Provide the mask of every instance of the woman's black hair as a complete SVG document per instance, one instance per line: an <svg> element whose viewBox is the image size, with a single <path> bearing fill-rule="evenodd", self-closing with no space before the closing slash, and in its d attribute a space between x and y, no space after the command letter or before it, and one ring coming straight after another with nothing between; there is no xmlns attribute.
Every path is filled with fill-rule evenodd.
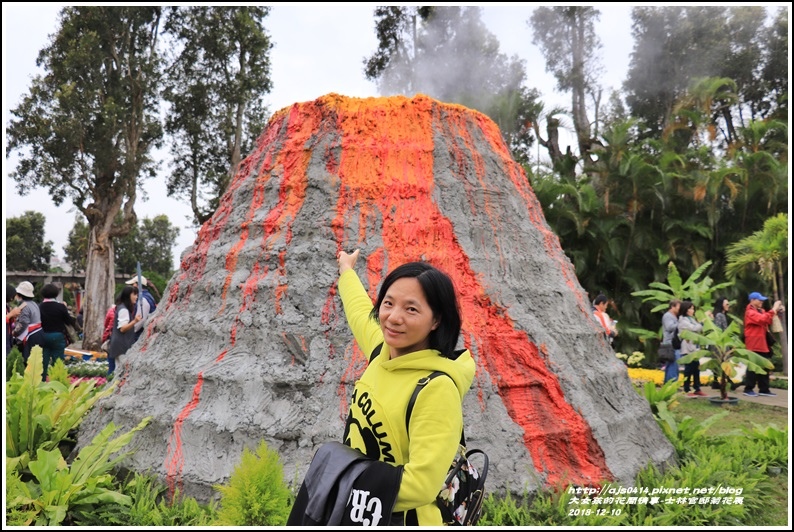
<svg viewBox="0 0 794 532"><path fill-rule="evenodd" d="M725 313L725 310L723 308L723 303L728 299L725 297L720 297L716 299L715 306L714 305L713 315L715 316L720 313Z"/></svg>
<svg viewBox="0 0 794 532"><path fill-rule="evenodd" d="M14 300L14 299L16 295L16 290L14 286L10 284L7 283L7 288L6 303L9 303Z"/></svg>
<svg viewBox="0 0 794 532"><path fill-rule="evenodd" d="M47 283L41 290L41 294L42 298L53 299L57 297L60 292L60 290L58 286L52 283Z"/></svg>
<svg viewBox="0 0 794 532"><path fill-rule="evenodd" d="M690 301L687 300L682 302L679 309L679 316L687 316L687 315L689 308L694 307L694 304Z"/></svg>
<svg viewBox="0 0 794 532"><path fill-rule="evenodd" d="M433 317L438 320L439 326L429 334L429 347L437 350L446 358L454 359L454 353L460 333L461 325L460 313L453 283L449 277L444 273L426 262L417 261L404 264L398 267L386 276L379 291L378 299L369 317L379 323L379 310L388 290L395 281L401 278L415 278L419 283L426 299L433 313Z"/></svg>
<svg viewBox="0 0 794 532"><path fill-rule="evenodd" d="M131 295L134 293L138 293L139 291L137 287L128 285L123 288L116 300L116 304L124 304L128 311L130 315L130 319L132 319L134 312L134 306L131 299Z"/></svg>
<svg viewBox="0 0 794 532"><path fill-rule="evenodd" d="M594 306L599 305L599 304L608 302L608 298L603 294L599 294L595 299L593 303Z"/></svg>

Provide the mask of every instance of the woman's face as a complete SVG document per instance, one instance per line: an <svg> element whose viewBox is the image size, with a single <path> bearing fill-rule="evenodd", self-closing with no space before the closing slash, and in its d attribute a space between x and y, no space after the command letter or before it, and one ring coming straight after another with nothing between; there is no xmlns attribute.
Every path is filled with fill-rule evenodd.
<svg viewBox="0 0 794 532"><path fill-rule="evenodd" d="M391 347L391 354L392 358L424 349L429 347L429 334L438 327L438 321L433 315L432 309L427 302L419 281L415 278L405 277L397 280L389 287L379 309L379 319L381 328L386 344Z"/></svg>
<svg viewBox="0 0 794 532"><path fill-rule="evenodd" d="M693 316L695 312L695 308L693 305L691 308L690 306L688 310L687 311L687 315L689 316Z"/></svg>
<svg viewBox="0 0 794 532"><path fill-rule="evenodd" d="M730 303L727 299L723 301L722 307L725 312L729 311Z"/></svg>
<svg viewBox="0 0 794 532"><path fill-rule="evenodd" d="M138 297L138 293L132 292L130 295L131 303L132 301L133 306L137 303Z"/></svg>

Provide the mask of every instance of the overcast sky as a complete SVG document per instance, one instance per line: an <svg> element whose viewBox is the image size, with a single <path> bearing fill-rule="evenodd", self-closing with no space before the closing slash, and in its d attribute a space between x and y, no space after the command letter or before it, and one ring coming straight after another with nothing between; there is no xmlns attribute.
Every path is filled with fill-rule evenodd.
<svg viewBox="0 0 794 532"><path fill-rule="evenodd" d="M377 49L373 12L375 4L318 4L275 5L264 22L274 44L271 54L273 89L267 98L272 112L297 102L310 101L329 93L358 97L378 96L375 84L364 79L363 60ZM64 4L40 3L4 3L3 8L3 123L7 128L11 108L16 107L29 89L32 77L39 72L35 62L39 51L46 46L57 27L57 13ZM534 5L514 4L487 5L483 10L483 21L500 42L500 51L510 56L517 55L527 61L527 85L539 90L546 105L569 105L570 96L555 93L553 78L545 72L545 65L527 24ZM62 259L69 232L74 224L76 210L68 199L60 208L55 206L44 189L35 189L22 196L17 193L16 184L6 176L15 166L15 159L4 159L3 210L4 219L21 215L28 210L39 211L46 216L45 239L53 241L55 254ZM602 14L596 29L603 44L602 59L605 71L602 83L607 95L610 88L618 89L625 76L632 44L630 33L630 5L605 3L596 5ZM180 231L174 251L174 268L178 267L180 254L195 240L197 229L190 224L191 214L187 202L166 197L165 187L166 166L162 164L159 177L145 180L143 186L147 200L139 193L135 207L139 219L165 214Z"/></svg>

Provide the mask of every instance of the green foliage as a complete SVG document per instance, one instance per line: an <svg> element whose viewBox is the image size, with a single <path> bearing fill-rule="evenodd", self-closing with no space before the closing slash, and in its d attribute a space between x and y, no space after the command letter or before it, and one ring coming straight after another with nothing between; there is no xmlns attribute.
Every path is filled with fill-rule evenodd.
<svg viewBox="0 0 794 532"><path fill-rule="evenodd" d="M152 418L147 417L131 430L111 440L118 427L111 423L96 435L90 443L80 451L72 464L68 465L58 449L46 450L40 447L36 451L36 459L28 463L32 481L24 482L17 471L7 467L7 507L14 511L15 518L24 520L16 524L32 524L38 526L59 526L73 513L79 521L81 515L92 512L96 506L107 504L129 506L131 498L114 490L113 477L110 473L114 466L131 454L131 452L121 453L122 449L129 444L134 434L145 427Z"/></svg>
<svg viewBox="0 0 794 532"><path fill-rule="evenodd" d="M147 280L149 279L148 273L156 273L158 278L170 278L173 268L173 255L172 251L179 233L179 228L173 226L166 215L159 215L151 219L147 217L131 228L128 234L115 240L114 244L116 267L118 273L134 273L137 269L137 264L139 261L143 269L147 270Z"/></svg>
<svg viewBox="0 0 794 532"><path fill-rule="evenodd" d="M165 527L188 526L210 526L215 517L216 503L212 502L208 505L201 505L194 498L181 496L177 490L172 501L168 501L167 488L155 476L146 476L136 472L121 482L121 492L131 500L129 505L109 504L95 508L92 513L85 512L73 524L81 526L110 526Z"/></svg>
<svg viewBox="0 0 794 532"><path fill-rule="evenodd" d="M67 245L63 248L64 254L64 260L72 266L73 270L78 271L85 271L88 253L89 227L83 215L76 213L75 218L75 222L69 233Z"/></svg>
<svg viewBox="0 0 794 532"><path fill-rule="evenodd" d="M273 44L264 26L271 7L260 6L175 6L168 9L165 26L166 34L180 44L168 71L163 96L168 105L165 127L173 139L170 152L173 157L172 172L168 179L168 194L181 197L190 202L195 221L200 225L214 213L224 192L236 172L242 157L251 152L255 141L261 133L268 115L264 97L272 89L270 53ZM207 198L206 203L200 204L201 198Z"/></svg>
<svg viewBox="0 0 794 532"><path fill-rule="evenodd" d="M6 271L26 271L47 272L53 251L53 241L44 241L46 220L44 214L34 211L26 211L22 216L7 218L5 224L5 244L6 262L4 267Z"/></svg>
<svg viewBox="0 0 794 532"><path fill-rule="evenodd" d="M660 408L667 409L674 407L677 403L676 396L678 392L678 379L665 382L662 386L657 387L654 382L645 382L642 393L648 402L651 408L653 414L658 416Z"/></svg>
<svg viewBox="0 0 794 532"><path fill-rule="evenodd" d="M667 284L659 282L653 282L649 284L650 289L633 292L633 296L642 298L643 302L654 302L659 303L652 308L650 312L665 312L669 306L671 300L689 300L698 308L704 306L708 307L713 301L715 293L732 285L731 281L711 286L714 282L709 275L699 279L711 265L712 261L707 261L695 270L684 282L675 264L671 260L668 264Z"/></svg>
<svg viewBox="0 0 794 532"><path fill-rule="evenodd" d="M523 499L514 499L512 495L508 493L503 497L497 498L495 494L491 493L483 500L483 505L482 516L479 522L479 526L520 526L524 524L532 522L526 497Z"/></svg>
<svg viewBox="0 0 794 532"><path fill-rule="evenodd" d="M291 508L292 496L290 489L283 481L283 469L277 453L268 449L266 442L262 440L255 454L246 447L243 451L240 464L232 472L228 485L215 485L214 488L221 494L220 507L217 524L236 526L284 526Z"/></svg>
<svg viewBox="0 0 794 532"><path fill-rule="evenodd" d="M495 526L586 526L615 527L619 526L650 527L735 526L777 526L786 524L787 516L776 510L781 501L771 495L778 485L785 482L785 476L774 477L788 470L788 430L772 425L762 427L754 424L752 429L735 430L733 434L707 437L707 429L717 423L730 423L729 411L723 411L700 421L688 416L671 417L671 425L677 429L669 435L677 449L686 448L678 464L667 463L661 471L652 465L639 471L630 487L605 482L598 486L610 490L626 489L624 502L620 502L619 494L585 497L575 492L576 487L548 488L538 491L533 498L514 499L510 494L501 499L491 495L485 500L481 524ZM647 503L628 499L632 497L648 497ZM724 502L729 497L734 503ZM696 494L695 489L705 491ZM742 496L741 503L735 501ZM650 501L656 495L657 501Z"/></svg>
<svg viewBox="0 0 794 532"><path fill-rule="evenodd" d="M677 421L672 413L664 405L660 405L658 414L655 416L659 425L664 433L673 444L676 449L679 458L684 459L691 457L692 453L692 445L698 442L704 435L710 426L730 413L727 411L721 411L711 416L703 421L698 421L688 415L679 421Z"/></svg>
<svg viewBox="0 0 794 532"><path fill-rule="evenodd" d="M783 267L787 260L789 243L788 238L788 213L781 213L766 220L762 229L730 245L727 249L727 262L725 270L726 275L732 279L745 275L749 270L757 269L765 280L773 284L775 294L786 292L783 285Z"/></svg>
<svg viewBox="0 0 794 532"><path fill-rule="evenodd" d="M773 424L763 426L754 422L752 429L742 428L743 435L753 444L747 446L742 444L742 448L753 447L749 452L746 460L763 471L768 471L772 468L777 468L787 473L789 469L788 462L788 427L781 429Z"/></svg>
<svg viewBox="0 0 794 532"><path fill-rule="evenodd" d="M97 393L93 381L85 381L71 385L54 380L42 382L42 349L36 345L32 350L23 376L15 375L6 383L6 471L14 471L21 474L27 471L29 463L39 451L47 452L58 449L58 445L65 439L71 430L76 429L84 416L100 398L110 395L114 390L114 386L108 386Z"/></svg>
<svg viewBox="0 0 794 532"><path fill-rule="evenodd" d="M17 375L21 376L24 372L25 367L24 363L24 359L21 352L17 346L13 346L6 358L6 381L10 380L12 376Z"/></svg>
<svg viewBox="0 0 794 532"><path fill-rule="evenodd" d="M174 493L173 500L169 501L167 495L167 488L155 477L142 475L136 472L133 478L124 484L124 492L132 498L132 504L125 524L133 526L210 526L217 517L217 504L213 501L208 505L201 505L193 497L182 497L178 490Z"/></svg>
<svg viewBox="0 0 794 532"><path fill-rule="evenodd" d="M69 373L63 360L59 359L56 359L55 363L51 365L48 371L48 380L51 382L58 382L68 387L71 383L69 377Z"/></svg>

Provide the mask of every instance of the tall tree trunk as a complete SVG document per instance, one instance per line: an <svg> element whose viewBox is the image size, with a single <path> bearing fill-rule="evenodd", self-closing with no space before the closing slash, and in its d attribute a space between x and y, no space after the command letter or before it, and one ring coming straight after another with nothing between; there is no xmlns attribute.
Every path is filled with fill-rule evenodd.
<svg viewBox="0 0 794 532"><path fill-rule="evenodd" d="M584 159L586 168L592 166L593 161L590 152L590 146L592 142L590 122L587 116L586 103L586 93L587 85L585 73L585 23L580 11L576 10L573 16L571 36L573 40L572 47L572 113L580 156Z"/></svg>
<svg viewBox="0 0 794 532"><path fill-rule="evenodd" d="M788 363L789 353L787 333L787 322L786 311L777 313L782 325L782 330L779 334L782 358L782 374L788 377ZM775 284L775 291L781 294L787 294L784 282L782 263L777 260L774 268ZM784 302L784 306L789 303L783 300L781 296L776 293L775 299L779 299Z"/></svg>
<svg viewBox="0 0 794 532"><path fill-rule="evenodd" d="M88 350L99 350L102 340L105 314L114 301L115 285L115 263L113 242L107 231L102 232L100 227L93 227L89 233L89 241L85 288L87 293L83 304L84 312L84 334L82 348Z"/></svg>

